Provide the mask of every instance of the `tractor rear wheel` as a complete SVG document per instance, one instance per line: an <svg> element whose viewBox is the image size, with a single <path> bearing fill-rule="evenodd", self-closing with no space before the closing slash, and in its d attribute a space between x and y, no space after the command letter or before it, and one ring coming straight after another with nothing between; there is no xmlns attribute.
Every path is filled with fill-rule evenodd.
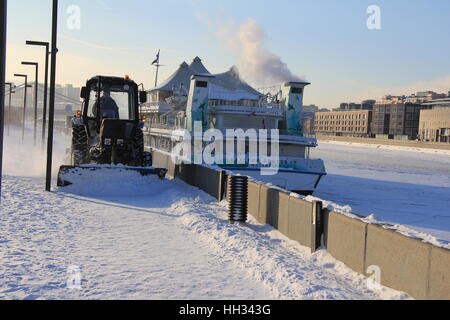
<svg viewBox="0 0 450 320"><path fill-rule="evenodd" d="M72 165L79 165L87 163L88 150L89 140L87 131L85 126L74 126L72 130L72 138L71 159Z"/></svg>
<svg viewBox="0 0 450 320"><path fill-rule="evenodd" d="M139 167L143 165L144 159L144 138L142 130L140 128L136 128L134 131L132 136L130 140L130 165Z"/></svg>

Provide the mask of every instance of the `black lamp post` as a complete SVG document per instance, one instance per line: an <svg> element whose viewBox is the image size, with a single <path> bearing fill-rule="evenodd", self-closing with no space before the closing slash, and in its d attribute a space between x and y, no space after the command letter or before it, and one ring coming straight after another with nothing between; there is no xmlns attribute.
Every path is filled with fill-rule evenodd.
<svg viewBox="0 0 450 320"><path fill-rule="evenodd" d="M4 84L6 85L4 86L9 86L9 99L8 116L8 137L10 132L11 118L11 114L12 110L11 108L12 94L16 92L12 90L16 87L15 86L13 83L8 82Z"/></svg>
<svg viewBox="0 0 450 320"><path fill-rule="evenodd" d="M28 80L28 76L23 74L16 74L13 76L17 77L21 77L25 79L24 90L24 105L23 109L22 126L22 141L24 140L25 132L25 127L26 109L27 96Z"/></svg>
<svg viewBox="0 0 450 320"><path fill-rule="evenodd" d="M51 191L52 158L53 146L54 115L55 105L55 98L56 76L56 58L58 49L57 48L57 37L58 15L58 0L53 0L52 13L52 30L51 53L51 62L50 81L50 85L49 124L48 129L47 152L47 159L46 182L46 191Z"/></svg>
<svg viewBox="0 0 450 320"><path fill-rule="evenodd" d="M3 148L3 143L4 121L4 106L5 84L6 55L6 40L7 18L7 0L0 0L0 11L2 19L0 23L0 88L0 150L0 203L1 201L2 172Z"/></svg>
<svg viewBox="0 0 450 320"><path fill-rule="evenodd" d="M35 81L34 104L34 145L36 144L37 124L37 117L38 97L38 74L39 64L36 62L22 62L22 65L27 65L34 66L35 68Z"/></svg>
<svg viewBox="0 0 450 320"><path fill-rule="evenodd" d="M41 46L45 47L46 51L45 56L45 67L44 88L43 110L42 138L42 142L44 145L45 139L46 124L47 118L47 109L48 101L47 103L48 89L48 68L50 51L49 49L50 45L48 42L32 41L29 40L25 42L28 45Z"/></svg>

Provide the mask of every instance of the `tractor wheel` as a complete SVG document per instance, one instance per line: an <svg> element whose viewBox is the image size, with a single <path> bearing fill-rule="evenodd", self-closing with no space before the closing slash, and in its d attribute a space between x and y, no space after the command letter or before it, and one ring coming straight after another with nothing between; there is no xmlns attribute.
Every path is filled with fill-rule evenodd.
<svg viewBox="0 0 450 320"><path fill-rule="evenodd" d="M130 165L139 167L143 165L144 159L144 138L142 130L140 128L136 128L130 140Z"/></svg>
<svg viewBox="0 0 450 320"><path fill-rule="evenodd" d="M89 140L87 131L84 126L75 126L72 130L72 138L71 159L72 165L78 165L85 164L87 160Z"/></svg>

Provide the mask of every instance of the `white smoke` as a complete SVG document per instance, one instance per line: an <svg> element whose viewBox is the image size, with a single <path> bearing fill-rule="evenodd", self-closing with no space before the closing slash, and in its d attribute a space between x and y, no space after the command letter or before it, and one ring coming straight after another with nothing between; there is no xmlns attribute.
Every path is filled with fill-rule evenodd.
<svg viewBox="0 0 450 320"><path fill-rule="evenodd" d="M46 153L47 143L42 148L41 139L41 133L38 129L37 142L35 146L34 142L32 124L27 124L25 132L25 138L22 142L22 129L12 125L9 131L5 125L5 136L3 173L10 176L31 177L44 177L46 170ZM53 163L52 170L54 175L58 172L59 166L65 162L66 154L66 150L70 145L70 138L62 133L55 131L54 138Z"/></svg>
<svg viewBox="0 0 450 320"><path fill-rule="evenodd" d="M303 81L303 79L291 72L286 63L283 62L281 58L265 48L266 35L263 29L259 26L255 20L251 19L231 33L229 27L225 31L228 35L224 34L224 29L221 34L228 36L229 44L233 50L238 50L239 54L239 69L242 76L252 82L263 85L277 84L290 81Z"/></svg>

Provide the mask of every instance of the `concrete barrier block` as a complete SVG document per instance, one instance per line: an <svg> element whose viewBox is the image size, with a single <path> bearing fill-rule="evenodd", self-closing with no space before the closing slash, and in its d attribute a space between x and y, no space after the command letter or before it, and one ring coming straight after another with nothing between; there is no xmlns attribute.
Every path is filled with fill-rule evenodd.
<svg viewBox="0 0 450 320"><path fill-rule="evenodd" d="M366 235L368 225L362 221L348 217L342 214L334 212L326 212L326 221L324 230L326 247L332 256L344 263L353 270L362 274L366 273L365 264Z"/></svg>
<svg viewBox="0 0 450 320"><path fill-rule="evenodd" d="M370 224L367 230L366 263L365 268L372 266L376 266L380 268L381 274L381 283L386 286L401 291L405 292L417 299L427 299L427 294L429 267L431 252L431 246L422 242L421 240L408 237L391 230L387 230L380 226Z"/></svg>
<svg viewBox="0 0 450 320"><path fill-rule="evenodd" d="M171 178L175 179L178 173L179 166L175 164L175 163L170 156L168 159L168 164L167 168L168 170L167 175L170 179Z"/></svg>
<svg viewBox="0 0 450 320"><path fill-rule="evenodd" d="M259 209L258 222L262 224L269 224L273 226L278 226L277 216L273 213L279 209L273 209L278 207L278 191L274 189L268 187L264 185L261 185L260 194L260 200Z"/></svg>
<svg viewBox="0 0 450 320"><path fill-rule="evenodd" d="M257 220L259 221L260 200L260 196L261 184L253 182L254 181L249 181L248 184L248 214L252 216Z"/></svg>
<svg viewBox="0 0 450 320"><path fill-rule="evenodd" d="M289 205L290 195L286 193L280 191L279 193L278 191L278 206L277 210L278 218L278 224L277 229L283 234L287 236L288 235L289 215Z"/></svg>
<svg viewBox="0 0 450 320"><path fill-rule="evenodd" d="M153 151L152 154L152 166L156 168L163 168L167 169L168 167L169 155L164 154L157 151Z"/></svg>
<svg viewBox="0 0 450 320"><path fill-rule="evenodd" d="M221 195L221 172L210 168L198 165L194 165L195 167L195 174L192 179L192 184L215 198L219 200Z"/></svg>
<svg viewBox="0 0 450 320"><path fill-rule="evenodd" d="M203 167L199 165L196 165L195 176L195 186L204 191L206 191L208 188L208 179L211 177L208 177L209 172L208 172L207 168Z"/></svg>
<svg viewBox="0 0 450 320"><path fill-rule="evenodd" d="M280 194L281 194L278 190L270 188L268 188L266 201L267 205L267 209L266 214L267 223L277 229L279 228L279 216L280 198Z"/></svg>
<svg viewBox="0 0 450 320"><path fill-rule="evenodd" d="M430 269L429 286L429 290L428 299L435 300L450 300L450 250L436 247L432 247L431 252Z"/></svg>
<svg viewBox="0 0 450 320"><path fill-rule="evenodd" d="M313 244L311 242L313 236L312 233L312 221L313 217L312 215L313 205L314 204L298 198L290 197L289 201L288 228L287 236L291 239L296 241L300 244L307 247L312 248Z"/></svg>
<svg viewBox="0 0 450 320"><path fill-rule="evenodd" d="M193 164L181 164L179 167L179 173L178 177L189 185L194 186L196 185L196 168L197 166Z"/></svg>
<svg viewBox="0 0 450 320"><path fill-rule="evenodd" d="M219 200L220 194L219 195L221 181L220 178L220 172L212 169L207 168L206 167L204 171L206 179L204 186L205 187L203 190L210 195Z"/></svg>

